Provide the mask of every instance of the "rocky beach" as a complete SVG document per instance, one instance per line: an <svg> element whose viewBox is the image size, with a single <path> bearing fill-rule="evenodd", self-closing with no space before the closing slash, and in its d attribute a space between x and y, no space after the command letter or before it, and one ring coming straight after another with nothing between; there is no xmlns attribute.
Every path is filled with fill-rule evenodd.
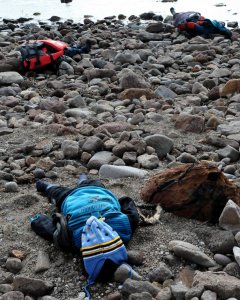
<svg viewBox="0 0 240 300"><path fill-rule="evenodd" d="M92 46L90 53L75 56L69 62L63 61L56 73L50 69L38 72L0 72L0 286L0 300L83 300L86 296L83 290L86 280L79 255L62 252L53 245L37 236L30 228L30 219L38 212L52 214L53 208L43 196L36 191L35 183L38 178L73 188L80 173L85 171L95 178L101 178L105 185L119 197L125 195L132 197L138 204L143 204L140 191L146 180L155 174L183 163L197 163L203 161L213 163L236 185L240 186L239 144L240 140L240 30L236 21L227 23L233 34L231 41L218 34L209 38L198 36L190 39L176 31L172 24L172 17L164 18L153 13L145 13L139 16L131 16L127 25L123 22L124 16L109 17L95 22L85 17L83 24L68 20L63 22L54 15L49 22L26 23L24 18L16 20L4 19L0 26L0 58L17 56L17 48L24 40L53 39L71 44L76 42L83 45L88 39ZM127 248L129 252L129 261L134 270L132 278L128 278L128 271L123 267L118 269L111 282L104 284L97 283L90 288L92 299L116 300L120 299L139 300L182 300L228 300L240 299L240 209L233 201L229 201L219 222L215 224L182 218L163 211L159 222L152 226L139 226Z"/></svg>

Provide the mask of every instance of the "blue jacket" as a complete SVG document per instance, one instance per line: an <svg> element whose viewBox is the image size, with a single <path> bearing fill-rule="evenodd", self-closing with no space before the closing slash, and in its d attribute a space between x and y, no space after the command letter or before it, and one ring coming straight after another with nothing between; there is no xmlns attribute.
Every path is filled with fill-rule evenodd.
<svg viewBox="0 0 240 300"><path fill-rule="evenodd" d="M67 217L68 221L68 225L73 233L73 239L74 243L77 248L81 248L81 240L82 230L85 225L88 218L92 216L98 217L104 217L106 223L112 227L120 236L124 242L129 242L132 233L128 216L122 213L120 205L118 200L112 192L104 188L96 186L86 186L84 187L80 187L67 196L62 205L61 210L63 214Z"/></svg>

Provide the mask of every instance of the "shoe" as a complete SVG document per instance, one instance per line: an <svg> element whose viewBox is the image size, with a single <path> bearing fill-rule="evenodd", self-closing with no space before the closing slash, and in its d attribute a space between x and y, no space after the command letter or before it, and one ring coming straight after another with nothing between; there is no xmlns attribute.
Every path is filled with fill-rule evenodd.
<svg viewBox="0 0 240 300"><path fill-rule="evenodd" d="M37 180L36 184L36 188L38 192L43 193L45 193L50 184L48 182L41 180Z"/></svg>
<svg viewBox="0 0 240 300"><path fill-rule="evenodd" d="M88 179L87 174L85 173L81 173L77 182L77 186L84 182L84 181Z"/></svg>

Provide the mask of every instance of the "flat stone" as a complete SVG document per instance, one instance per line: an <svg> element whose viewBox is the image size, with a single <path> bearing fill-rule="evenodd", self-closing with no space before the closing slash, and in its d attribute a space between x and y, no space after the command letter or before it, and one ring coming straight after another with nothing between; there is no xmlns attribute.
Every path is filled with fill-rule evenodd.
<svg viewBox="0 0 240 300"><path fill-rule="evenodd" d="M197 247L187 242L180 241L176 240L174 240L169 243L169 250L173 251L175 255L183 258L194 263L207 267L213 267L216 263L208 256L204 253Z"/></svg>
<svg viewBox="0 0 240 300"><path fill-rule="evenodd" d="M223 272L209 272L211 271L204 272L196 271L196 274L194 278L193 286L196 286L200 284L203 285L206 290L210 290L214 292L222 299L226 299L232 297L236 297L238 300L240 297L240 280Z"/></svg>
<svg viewBox="0 0 240 300"><path fill-rule="evenodd" d="M54 286L50 283L39 279L30 278L22 276L17 276L14 278L13 285L14 290L21 291L22 293L30 295L34 297L38 297L43 296L50 293L52 291L53 287Z"/></svg>
<svg viewBox="0 0 240 300"><path fill-rule="evenodd" d="M132 167L124 166L117 166L109 165L105 164L100 167L99 174L101 177L110 178L121 178L128 177L143 178L149 174L147 171Z"/></svg>
<svg viewBox="0 0 240 300"><path fill-rule="evenodd" d="M136 293L148 292L149 293L153 296L151 297L156 297L160 289L155 286L149 282L147 281L138 281L128 278L124 283L121 290L122 298L124 300L128 300L130 295Z"/></svg>
<svg viewBox="0 0 240 300"><path fill-rule="evenodd" d="M8 292L4 294L1 297L0 295L0 300L24 300L25 298L24 299L24 294L22 292L18 291L12 291Z"/></svg>
<svg viewBox="0 0 240 300"><path fill-rule="evenodd" d="M24 78L17 72L11 71L7 72L1 72L0 75L0 85L10 85L14 83L19 83L23 82Z"/></svg>
<svg viewBox="0 0 240 300"><path fill-rule="evenodd" d="M104 165L106 165L113 161L115 157L112 152L106 151L102 151L95 153L92 157L88 162L87 167L90 169L98 169L102 167Z"/></svg>

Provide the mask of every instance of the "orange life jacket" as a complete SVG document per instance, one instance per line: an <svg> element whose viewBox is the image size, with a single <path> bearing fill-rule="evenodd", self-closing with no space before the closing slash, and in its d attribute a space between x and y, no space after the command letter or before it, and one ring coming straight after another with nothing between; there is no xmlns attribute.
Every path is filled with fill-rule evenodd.
<svg viewBox="0 0 240 300"><path fill-rule="evenodd" d="M50 39L48 40L41 40L31 41L27 42L20 47L21 55L22 53L23 64L24 68L28 70L34 70L39 69L43 67L52 63L58 59L63 55L64 55L64 51L68 46L69 45L65 43L60 41L55 41Z"/></svg>

